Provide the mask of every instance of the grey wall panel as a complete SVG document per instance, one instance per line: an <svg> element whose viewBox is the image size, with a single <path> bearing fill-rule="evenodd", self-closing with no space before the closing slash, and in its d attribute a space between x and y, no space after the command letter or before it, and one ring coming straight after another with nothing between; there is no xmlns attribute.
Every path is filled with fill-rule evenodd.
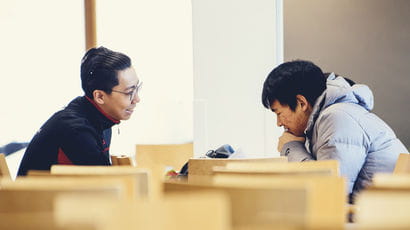
<svg viewBox="0 0 410 230"><path fill-rule="evenodd" d="M284 60L304 59L311 60L321 67L323 71L329 72L333 71L341 75L345 75L359 83L367 84L373 91L375 98L375 107L373 111L390 125L406 146L410 148L410 121L409 117L410 103L410 1L406 0L312 0L284 0Z"/></svg>

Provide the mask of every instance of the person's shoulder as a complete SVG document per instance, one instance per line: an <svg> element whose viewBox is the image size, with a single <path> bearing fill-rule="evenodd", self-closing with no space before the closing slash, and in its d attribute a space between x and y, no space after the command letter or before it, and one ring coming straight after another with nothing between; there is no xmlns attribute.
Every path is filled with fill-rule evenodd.
<svg viewBox="0 0 410 230"><path fill-rule="evenodd" d="M54 125L58 125L59 129L62 130L68 131L72 130L73 131L86 127L90 126L90 122L88 119L86 114L80 111L77 111L66 108L54 114L50 120L53 124Z"/></svg>
<svg viewBox="0 0 410 230"><path fill-rule="evenodd" d="M350 130L360 129L360 116L361 111L354 104L341 103L335 104L328 107L321 112L316 122L316 126L326 127L324 128L336 131L337 130L346 130L347 132Z"/></svg>
<svg viewBox="0 0 410 230"><path fill-rule="evenodd" d="M330 117L334 119L346 119L346 116L349 117L354 120L358 120L361 116L368 113L369 112L359 105L352 103L336 103L332 105L331 105L326 108L321 112L320 116L325 117Z"/></svg>

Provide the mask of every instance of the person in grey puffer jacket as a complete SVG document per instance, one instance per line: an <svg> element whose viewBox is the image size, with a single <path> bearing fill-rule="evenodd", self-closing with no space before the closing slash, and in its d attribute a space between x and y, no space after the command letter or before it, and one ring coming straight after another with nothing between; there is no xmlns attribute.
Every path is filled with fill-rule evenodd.
<svg viewBox="0 0 410 230"><path fill-rule="evenodd" d="M352 202L355 195L371 183L372 176L376 173L383 172L393 172L399 153L409 153L406 148L387 124L377 116L370 112L373 107L373 95L371 91L366 85L358 84L350 85L348 81L342 77L337 77L332 73L326 78L321 69L311 62L298 60L281 64L270 73L264 83L262 97L263 105L277 114L277 125L285 127L285 131L279 139L278 149L282 156L287 156L289 161L329 160L334 159L339 161L341 175L346 177L348 193Z"/></svg>

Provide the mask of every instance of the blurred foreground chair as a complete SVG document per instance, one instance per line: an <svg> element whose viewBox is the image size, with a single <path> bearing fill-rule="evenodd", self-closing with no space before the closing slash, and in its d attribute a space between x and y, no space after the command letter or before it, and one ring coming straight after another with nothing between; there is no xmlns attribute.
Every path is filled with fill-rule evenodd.
<svg viewBox="0 0 410 230"><path fill-rule="evenodd" d="M396 163L393 174L394 173L410 173L410 154L406 154L402 153L403 154L400 154Z"/></svg>
<svg viewBox="0 0 410 230"><path fill-rule="evenodd" d="M93 226L100 230L117 230L115 229L128 230L138 229L161 230L167 229L174 230L189 230L193 229L200 230L230 230L230 223L229 200L226 194L222 192L194 192L187 191L182 194L168 194L160 200L141 200L130 202L120 202L110 199L101 199L97 197L84 197L80 198L72 196L60 196L56 201L56 218L59 225L64 226L67 224L85 224Z"/></svg>
<svg viewBox="0 0 410 230"><path fill-rule="evenodd" d="M278 176L272 175L265 177L258 175L215 175L213 184L196 184L177 182L165 182L165 192L181 192L203 190L214 190L227 192L231 200L232 224L233 229L341 229L344 227L345 215L345 204L346 200L344 179L340 177L330 176Z"/></svg>
<svg viewBox="0 0 410 230"><path fill-rule="evenodd" d="M357 208L356 213L356 222L358 229L410 229L409 212L410 214L410 176L407 174L374 174L372 185L358 195L356 199L356 204Z"/></svg>
<svg viewBox="0 0 410 230"><path fill-rule="evenodd" d="M182 167L189 159L193 157L193 143L189 143L185 144L177 144L155 145L136 145L136 162L138 167L148 168L152 168L157 166L164 167L172 167L175 171L179 171Z"/></svg>
<svg viewBox="0 0 410 230"><path fill-rule="evenodd" d="M118 156L112 155L111 156L111 161L113 166L120 166L118 165L125 166L133 166L133 162L131 158L125 155Z"/></svg>
<svg viewBox="0 0 410 230"><path fill-rule="evenodd" d="M75 166L71 165L54 165L51 167L50 174L53 176L85 177L93 177L108 178L120 180L126 185L128 197L132 199L151 196L155 191L152 191L152 187L151 172L149 169L138 168L131 166L87 166L79 165Z"/></svg>
<svg viewBox="0 0 410 230"><path fill-rule="evenodd" d="M1 178L10 179L11 181L11 177L10 173L6 160L5 155L0 153L0 180Z"/></svg>
<svg viewBox="0 0 410 230"><path fill-rule="evenodd" d="M321 161L292 162L271 161L263 162L264 161L248 163L244 162L230 162L224 167L214 167L213 170L214 172L223 173L252 173L259 174L257 173L268 174L311 174L332 175L336 176L340 175L339 168L339 162L336 160L325 160Z"/></svg>
<svg viewBox="0 0 410 230"><path fill-rule="evenodd" d="M278 157L276 158L267 158L245 159L225 159L215 158L209 159L211 158L197 159L189 159L188 168L189 168L188 181L191 183L203 183L210 182L213 174L213 169L217 166L223 167L232 163L236 163L243 164L245 168L247 165L251 165L254 163L262 163L283 162L287 162L287 157Z"/></svg>
<svg viewBox="0 0 410 230"><path fill-rule="evenodd" d="M118 200L122 200L125 196L125 189L122 184L114 181L101 180L97 181L92 179L82 179L76 178L75 180L66 178L24 178L20 177L15 181L1 179L0 184L0 229L61 229L54 223L54 200L58 195L65 194L70 194L80 198L83 195L101 196L108 199L109 198ZM77 226L79 230L84 227Z"/></svg>

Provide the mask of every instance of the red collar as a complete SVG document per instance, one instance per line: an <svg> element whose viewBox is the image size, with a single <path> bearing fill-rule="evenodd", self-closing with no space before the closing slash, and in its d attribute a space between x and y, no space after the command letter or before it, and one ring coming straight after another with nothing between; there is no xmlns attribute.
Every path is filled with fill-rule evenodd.
<svg viewBox="0 0 410 230"><path fill-rule="evenodd" d="M86 99L95 106L96 109L101 113L108 119L117 124L121 122L120 121L113 118L106 113L91 99L87 96L85 96Z"/></svg>

